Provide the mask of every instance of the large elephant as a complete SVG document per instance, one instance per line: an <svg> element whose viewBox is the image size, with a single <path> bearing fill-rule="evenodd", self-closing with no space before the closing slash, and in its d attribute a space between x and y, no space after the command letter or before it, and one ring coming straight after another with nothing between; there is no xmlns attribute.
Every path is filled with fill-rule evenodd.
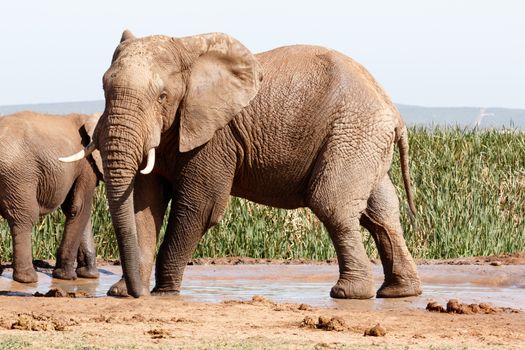
<svg viewBox="0 0 525 350"><path fill-rule="evenodd" d="M63 279L73 279L77 277L96 278L98 274L96 267L96 252L91 229L90 216L93 194L102 170L101 161L99 171L94 158L100 159L98 152L80 162L68 164L59 162L58 157L65 152L73 152L88 144L100 115L87 115L75 114L64 116L45 115L32 112L20 112L0 118L0 197L0 214L8 221L13 241L13 277L15 281L28 283L37 281L37 275L33 267L32 260L31 234L33 226L41 215L48 214L60 206L66 215L66 220L62 240L57 252L57 262L52 276ZM78 264L75 270L75 260Z"/></svg>
<svg viewBox="0 0 525 350"><path fill-rule="evenodd" d="M367 228L376 240L386 279L376 295L380 297L398 297L421 294L420 281L412 258L405 244L399 218L398 198L388 175L395 145L399 145L404 182L411 209L414 210L409 180L407 131L399 112L376 82L362 66L340 53L326 48L311 46L289 46L254 55L239 42L228 35L217 33L180 38L161 36L135 38L129 31L125 31L103 78L106 107L94 133L94 143L78 155L98 147L102 156L110 211L118 242L125 282L121 280L110 289L109 294L138 296L148 294L149 279L155 254L156 240L168 202L172 201L167 230L156 261L154 294L179 292L184 269L203 234L223 217L230 194L263 204L283 208L309 207L326 226L336 250L341 275L330 293L335 298L369 298L374 295L373 278L360 233L360 224Z"/></svg>

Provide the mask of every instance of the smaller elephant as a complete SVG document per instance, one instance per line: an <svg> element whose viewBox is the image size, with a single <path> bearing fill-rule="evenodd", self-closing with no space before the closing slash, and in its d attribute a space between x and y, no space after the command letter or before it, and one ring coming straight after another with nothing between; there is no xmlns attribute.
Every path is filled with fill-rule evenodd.
<svg viewBox="0 0 525 350"><path fill-rule="evenodd" d="M95 243L93 239L90 216L94 191L102 175L99 155L95 153L79 162L64 164L57 159L66 150L75 151L79 146L88 144L100 115L71 114L66 116L48 115L31 112L20 112L0 118L0 198L0 213L8 222L12 236L13 248L13 279L19 282L29 283L38 281L32 262L31 234L33 225L38 221L39 217L50 213L60 206L66 217L65 226L62 240L57 252L57 259L53 277L64 279L75 279L76 277L97 278Z"/></svg>

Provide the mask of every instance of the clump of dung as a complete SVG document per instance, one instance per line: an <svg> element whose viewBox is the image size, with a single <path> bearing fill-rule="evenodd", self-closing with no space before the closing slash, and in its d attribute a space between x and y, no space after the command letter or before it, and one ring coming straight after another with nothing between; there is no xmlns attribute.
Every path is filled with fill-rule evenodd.
<svg viewBox="0 0 525 350"><path fill-rule="evenodd" d="M386 335L386 329L378 323L375 326L369 329L365 330L364 335L364 336L368 336L381 337Z"/></svg>
<svg viewBox="0 0 525 350"><path fill-rule="evenodd" d="M302 303L298 306L298 310L305 311L312 311L313 309L310 305Z"/></svg>
<svg viewBox="0 0 525 350"><path fill-rule="evenodd" d="M172 337L171 333L167 330L162 328L154 328L156 329L152 329L146 332L146 334L151 336L152 339L161 339L168 338Z"/></svg>
<svg viewBox="0 0 525 350"><path fill-rule="evenodd" d="M69 292L67 292L61 288L53 288L48 291L48 292L44 294L39 292L38 291L33 294L33 296L38 297L51 297L62 298L74 298L89 297L91 296L87 293L83 291Z"/></svg>
<svg viewBox="0 0 525 350"><path fill-rule="evenodd" d="M514 309L508 308L501 308L495 307L488 303L483 303L475 304L477 303L468 304L462 303L457 299L451 299L446 303L446 308L434 301L429 302L427 305L426 310L433 312L437 312L453 314L492 314L504 312L510 312L515 313L520 311Z"/></svg>
<svg viewBox="0 0 525 350"><path fill-rule="evenodd" d="M345 321L340 317L333 317L319 316L317 320L310 316L306 316L301 323L301 327L308 328L316 329L320 329L328 331L343 331L349 329Z"/></svg>
<svg viewBox="0 0 525 350"><path fill-rule="evenodd" d="M60 319L45 315L23 313L18 315L17 319L13 322L10 328L19 330L42 331L62 331L66 330L66 327L69 326L79 324L73 320Z"/></svg>

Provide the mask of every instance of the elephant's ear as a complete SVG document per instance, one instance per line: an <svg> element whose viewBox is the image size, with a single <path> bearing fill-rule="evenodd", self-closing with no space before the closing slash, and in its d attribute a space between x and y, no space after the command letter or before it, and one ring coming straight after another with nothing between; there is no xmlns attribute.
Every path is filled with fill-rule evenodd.
<svg viewBox="0 0 525 350"><path fill-rule="evenodd" d="M136 38L130 30L126 29L125 29L122 34L120 42L121 43L128 40L131 40Z"/></svg>
<svg viewBox="0 0 525 350"><path fill-rule="evenodd" d="M85 121L83 125L85 132L89 138L84 146L88 146L86 145L93 140L93 135L96 126L101 115L100 113L96 113L98 114L93 114L88 117ZM91 156L95 162L97 168L101 175L103 172L103 165L100 153L97 149L91 153Z"/></svg>
<svg viewBox="0 0 525 350"><path fill-rule="evenodd" d="M198 57L191 65L189 79L180 110L180 152L189 151L205 143L211 139L216 131L222 128L251 101L258 91L262 75L259 63L249 50L236 40L222 33L214 33L180 39L185 47L192 53L197 53Z"/></svg>

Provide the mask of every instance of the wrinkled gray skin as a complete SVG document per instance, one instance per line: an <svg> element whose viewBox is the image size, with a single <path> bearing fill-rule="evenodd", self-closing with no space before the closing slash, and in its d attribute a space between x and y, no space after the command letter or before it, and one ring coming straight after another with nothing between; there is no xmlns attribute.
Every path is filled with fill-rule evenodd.
<svg viewBox="0 0 525 350"><path fill-rule="evenodd" d="M81 146L87 144L98 120L98 116L74 114L66 116L43 115L31 112L21 112L0 118L0 197L0 213L7 221L10 227L13 244L13 279L19 282L29 283L38 281L32 262L31 233L40 216L48 214L60 206L66 217L65 227L62 240L57 252L57 262L52 276L63 279L73 279L77 277L92 278L98 277L96 266L96 253L91 229L90 216L93 195L97 182L97 175L101 176L92 157L70 164L61 163L57 158L66 151L74 152Z"/></svg>
<svg viewBox="0 0 525 350"><path fill-rule="evenodd" d="M413 260L405 244L399 218L398 198L388 175L396 142L400 147L406 189L412 204L408 175L408 149L406 127L396 108L365 69L353 60L333 50L311 46L291 46L253 55L234 38L218 33L181 38L154 36L137 39L126 30L103 79L107 107L96 128L94 140L102 156L110 210L118 241L125 281L117 282L108 293L112 295L147 295L157 237L168 202L172 200L167 230L156 261L154 294L178 293L185 267L203 234L222 218L230 194L263 204L283 208L309 207L326 226L337 252L340 276L330 295L336 298L369 298L374 296L372 273L361 239L360 223L371 232L377 244L384 268L385 281L377 293L378 297L398 297L421 294L420 283ZM157 148L155 167L149 176L138 174L138 170L146 165L146 156L151 148Z"/></svg>

